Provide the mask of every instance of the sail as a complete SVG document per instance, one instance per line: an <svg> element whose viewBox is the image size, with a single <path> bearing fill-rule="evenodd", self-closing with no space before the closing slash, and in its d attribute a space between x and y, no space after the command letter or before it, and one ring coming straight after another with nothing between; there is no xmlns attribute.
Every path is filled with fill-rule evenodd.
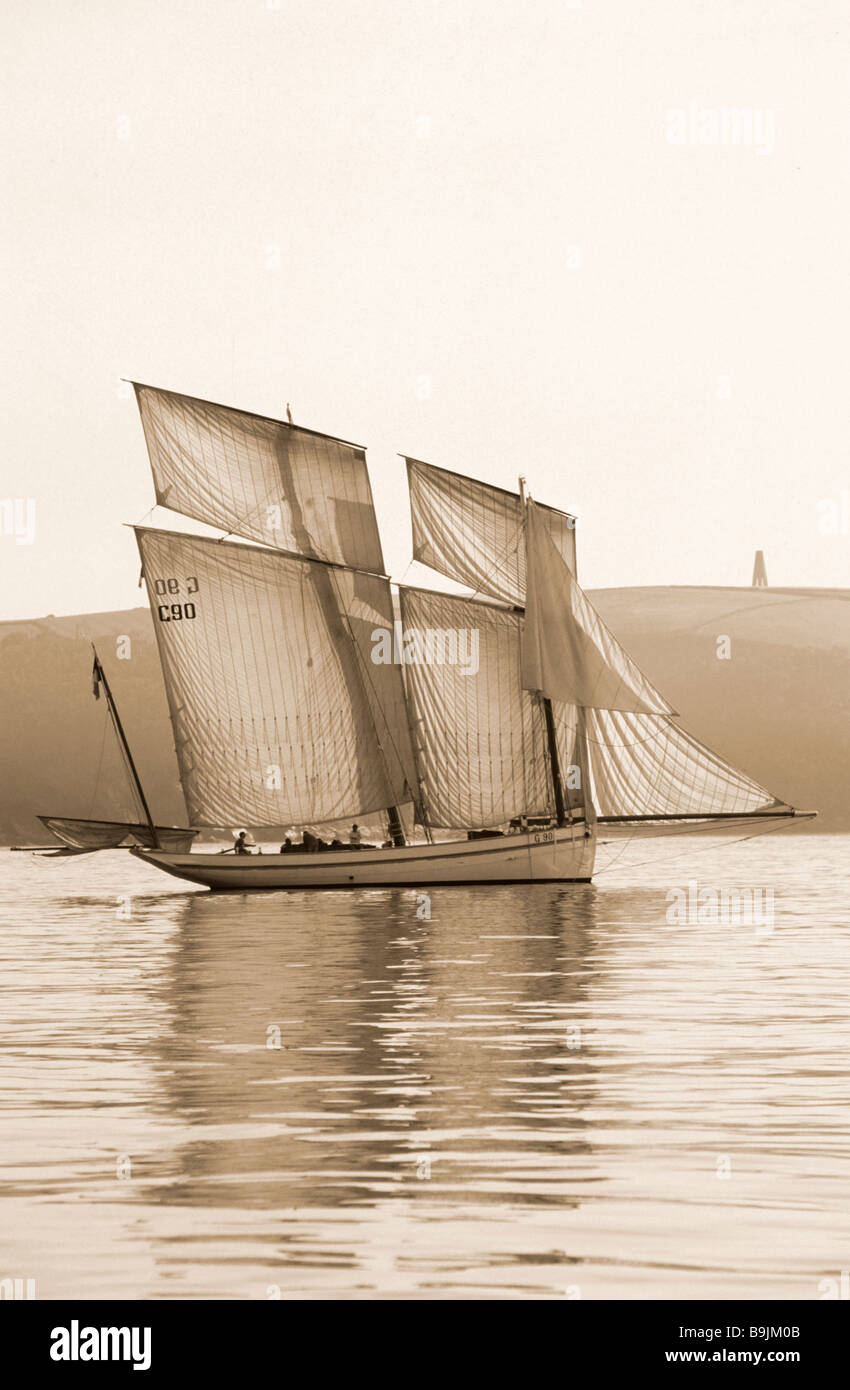
<svg viewBox="0 0 850 1390"><path fill-rule="evenodd" d="M522 502L518 495L413 459L406 458L412 521L414 558L459 583L468 585L477 593L514 604L524 605L526 588L526 565ZM574 574L576 564L575 519L568 514L540 505L541 522L556 549Z"/></svg>
<svg viewBox="0 0 850 1390"><path fill-rule="evenodd" d="M82 851L114 848L133 842L151 848L155 847L177 853L189 851L197 831L172 827L156 827L157 846L148 824L113 821L80 819L40 815L39 818L52 835L66 846Z"/></svg>
<svg viewBox="0 0 850 1390"><path fill-rule="evenodd" d="M786 804L744 773L735 768L671 720L657 716L602 710L587 711L587 741L595 804L601 817L727 815L783 808Z"/></svg>
<svg viewBox="0 0 850 1390"><path fill-rule="evenodd" d="M522 683L526 689L539 691L550 699L578 706L671 715L671 707L644 676L603 623L551 539L544 512L531 501L526 508L527 572L526 620L522 639Z"/></svg>
<svg viewBox="0 0 850 1390"><path fill-rule="evenodd" d="M201 826L306 824L359 815L414 799L415 774L400 667L372 662L375 630L393 630L392 598L386 578L290 557L246 545L136 527L173 724L177 757L191 824Z"/></svg>
<svg viewBox="0 0 850 1390"><path fill-rule="evenodd" d="M552 809L552 785L541 702L521 688L519 652L520 615L502 608L421 589L403 588L400 593L405 671L419 777L429 823L434 826L480 828L498 825L524 813L544 813Z"/></svg>
<svg viewBox="0 0 850 1390"><path fill-rule="evenodd" d="M520 653L524 616L489 604L405 587L401 592L405 672L412 715L417 764L430 822L436 827L480 827L504 824L515 815L552 812L553 797L544 718L540 700L523 688ZM783 809L785 804L679 726L670 715L588 708L552 700L561 775L569 810L584 808L587 818L664 817L731 815Z"/></svg>
<svg viewBox="0 0 850 1390"><path fill-rule="evenodd" d="M381 574L384 565L364 450L330 437L272 419L136 383L135 389L153 474L157 503L211 526L286 551Z"/></svg>

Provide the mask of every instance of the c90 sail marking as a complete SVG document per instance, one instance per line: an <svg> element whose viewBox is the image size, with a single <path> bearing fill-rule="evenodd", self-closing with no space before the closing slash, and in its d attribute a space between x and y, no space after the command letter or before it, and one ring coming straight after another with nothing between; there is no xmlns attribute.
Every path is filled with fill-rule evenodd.
<svg viewBox="0 0 850 1390"><path fill-rule="evenodd" d="M164 596L165 594L176 595L181 594L181 581L174 577L166 579L154 579L154 589L157 595ZM196 594L199 588L198 579L194 576L190 576L185 581L185 590L188 595Z"/></svg>
<svg viewBox="0 0 850 1390"><path fill-rule="evenodd" d="M159 605L157 611L159 620L163 622L178 621L184 619L194 619L196 615L196 605L190 602L183 604L176 603L169 605L165 604Z"/></svg>
<svg viewBox="0 0 850 1390"><path fill-rule="evenodd" d="M191 602L161 603L157 608L157 615L160 622L180 621L184 619L194 619L196 615L196 605ZM180 580L174 577L165 579L161 578L153 580L154 591L158 596L179 595L184 591ZM196 576L189 576L184 581L186 594L196 594L200 588Z"/></svg>

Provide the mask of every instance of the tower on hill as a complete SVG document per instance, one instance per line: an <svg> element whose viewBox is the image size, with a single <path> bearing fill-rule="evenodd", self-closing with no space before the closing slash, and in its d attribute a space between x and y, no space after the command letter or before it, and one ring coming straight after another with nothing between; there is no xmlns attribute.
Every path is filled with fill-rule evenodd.
<svg viewBox="0 0 850 1390"><path fill-rule="evenodd" d="M756 550L755 555L752 582L752 587L767 587L768 584L764 554L763 550Z"/></svg>

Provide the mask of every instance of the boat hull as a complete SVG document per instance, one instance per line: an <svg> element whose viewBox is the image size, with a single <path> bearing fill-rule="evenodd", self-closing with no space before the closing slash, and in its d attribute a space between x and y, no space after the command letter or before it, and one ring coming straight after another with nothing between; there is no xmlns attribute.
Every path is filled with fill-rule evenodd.
<svg viewBox="0 0 850 1390"><path fill-rule="evenodd" d="M478 840L409 845L390 849L331 850L311 853L240 855L217 853L174 853L136 848L131 851L137 858L172 875L220 891L270 890L319 888L336 889L405 885L526 883L533 882L589 882L593 871L595 851L595 830L578 821L568 827Z"/></svg>

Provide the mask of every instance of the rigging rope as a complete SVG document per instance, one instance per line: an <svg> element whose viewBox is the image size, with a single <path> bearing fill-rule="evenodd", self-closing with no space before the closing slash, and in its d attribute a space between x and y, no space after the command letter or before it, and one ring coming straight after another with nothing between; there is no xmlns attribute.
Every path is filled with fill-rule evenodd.
<svg viewBox="0 0 850 1390"><path fill-rule="evenodd" d="M99 787L105 748L107 727L109 722L111 722L111 717L102 719L102 726L100 750L94 784L88 811L88 819L92 819L94 807Z"/></svg>

